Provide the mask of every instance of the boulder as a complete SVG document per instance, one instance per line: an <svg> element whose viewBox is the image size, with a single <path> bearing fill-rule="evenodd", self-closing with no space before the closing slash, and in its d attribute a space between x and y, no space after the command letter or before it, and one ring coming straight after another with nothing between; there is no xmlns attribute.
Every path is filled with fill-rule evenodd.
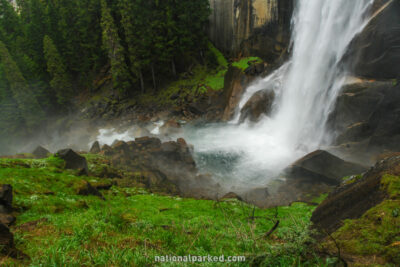
<svg viewBox="0 0 400 267"><path fill-rule="evenodd" d="M165 135L173 135L180 134L182 130L181 131L181 126L177 121L173 120L169 120L163 124L160 128L160 134Z"/></svg>
<svg viewBox="0 0 400 267"><path fill-rule="evenodd" d="M111 154L112 149L111 146L110 146L106 144L104 145L103 145L101 149L100 154L106 156L110 156Z"/></svg>
<svg viewBox="0 0 400 267"><path fill-rule="evenodd" d="M2 223L0 223L0 253L5 254L10 254L10 253L14 248L14 240L13 235L10 231L8 227Z"/></svg>
<svg viewBox="0 0 400 267"><path fill-rule="evenodd" d="M230 192L226 194L220 199L224 200L222 199L236 199L240 201L244 200L240 197L240 196L233 192Z"/></svg>
<svg viewBox="0 0 400 267"><path fill-rule="evenodd" d="M105 199L103 195L93 186L89 183L90 182L85 181L78 185L78 186L76 190L78 195L88 196L90 195L97 196L104 200Z"/></svg>
<svg viewBox="0 0 400 267"><path fill-rule="evenodd" d="M101 152L101 150L100 145L98 141L95 141L92 145L90 151L90 153L95 154L97 154Z"/></svg>
<svg viewBox="0 0 400 267"><path fill-rule="evenodd" d="M275 98L275 93L271 90L265 89L256 92L246 103L243 107L240 112L240 117L239 122L244 122L247 118L251 121L256 122L260 119L261 115L267 115L271 112L273 103Z"/></svg>
<svg viewBox="0 0 400 267"><path fill-rule="evenodd" d="M312 215L311 220L316 228L324 232L331 233L337 230L342 224L343 220L360 218L366 211L380 203L389 196L386 191L382 189L381 182L383 174L389 174L399 176L400 174L400 156L395 156L378 162L374 167L370 169L360 178L352 182L348 182L343 184L332 192L329 195L315 210Z"/></svg>
<svg viewBox="0 0 400 267"><path fill-rule="evenodd" d="M343 177L355 174L359 174L365 171L366 167L353 163L347 162L323 150L318 150L309 154L298 160L285 170L287 179L301 180L302 182L313 183L324 183L330 185L337 185L341 183Z"/></svg>
<svg viewBox="0 0 400 267"><path fill-rule="evenodd" d="M13 196L12 191L12 187L13 186L5 184L7 185L0 185L0 213L10 213L12 210L12 204Z"/></svg>
<svg viewBox="0 0 400 267"><path fill-rule="evenodd" d="M33 154L35 158L39 159L46 158L51 154L48 150L41 146L39 146L31 153Z"/></svg>
<svg viewBox="0 0 400 267"><path fill-rule="evenodd" d="M11 226L16 220L16 218L12 215L8 214L0 213L0 224L3 224L7 226Z"/></svg>
<svg viewBox="0 0 400 267"><path fill-rule="evenodd" d="M85 157L81 156L75 152L71 149L62 149L64 150L59 150L56 154L56 156L64 160L65 162L65 168L68 169L72 169L83 170L85 174L88 174L88 167L87 162Z"/></svg>

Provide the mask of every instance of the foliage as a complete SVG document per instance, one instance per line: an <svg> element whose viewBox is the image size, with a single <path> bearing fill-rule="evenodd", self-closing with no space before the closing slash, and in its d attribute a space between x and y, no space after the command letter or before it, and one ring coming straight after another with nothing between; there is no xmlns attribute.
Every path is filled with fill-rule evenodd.
<svg viewBox="0 0 400 267"><path fill-rule="evenodd" d="M4 76L8 83L10 92L18 107L18 109L24 121L24 123L27 127L27 129L31 130L38 125L40 121L44 116L43 111L37 100L30 89L26 81L17 65L10 55L8 50L4 43L0 41L0 58L3 66Z"/></svg>
<svg viewBox="0 0 400 267"><path fill-rule="evenodd" d="M185 0L181 1L171 0L139 0L127 1L89 0L85 1L73 0L17 0L16 8L7 0L0 0L0 29L2 77L0 105L6 110L1 116L0 121L4 121L12 134L28 124L30 128L42 121L49 114L60 113L60 106L71 106L76 95L93 94L97 88L95 80L108 80L110 72L118 96L131 97L140 92L144 93L151 81L154 88L187 70L193 62L202 61L203 65L207 64L206 56L208 49L205 29L210 11L208 0ZM26 122L22 123L16 118L14 125L8 116L11 110ZM27 97L33 101L27 102ZM22 85L17 88L16 83Z"/></svg>
<svg viewBox="0 0 400 267"><path fill-rule="evenodd" d="M67 105L71 99L73 95L73 88L69 78L67 72L66 68L58 51L50 37L46 35L44 38L44 52L45 58L47 62L47 69L52 78L50 84L53 89L56 93L59 104L63 106Z"/></svg>
<svg viewBox="0 0 400 267"><path fill-rule="evenodd" d="M257 57L246 57L248 58L243 58L238 61L233 63L232 66L237 67L243 70L247 69L251 63L257 63L262 62L262 59L261 59Z"/></svg>

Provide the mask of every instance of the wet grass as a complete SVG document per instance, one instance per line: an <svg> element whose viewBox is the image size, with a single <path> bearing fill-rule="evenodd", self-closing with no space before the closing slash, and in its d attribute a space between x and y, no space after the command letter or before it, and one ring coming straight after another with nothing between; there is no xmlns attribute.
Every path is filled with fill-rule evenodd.
<svg viewBox="0 0 400 267"><path fill-rule="evenodd" d="M31 260L19 261L9 258L0 259L0 265L32 266L154 266L154 257L160 255L179 255L224 256L243 255L248 259L245 263L232 263L231 266L248 266L252 261L261 266L301 266L309 264L324 264L307 249L311 241L308 230L310 216L315 207L302 203L295 203L289 207L262 210L232 199L221 201L199 200L150 194L141 188L113 186L110 190L101 191L106 200L93 196L81 196L76 194L75 185L85 180L92 182L110 182L110 179L83 176L79 178L74 171L63 170L63 162L53 157L42 160L16 160L0 159L0 183L13 185L14 197L13 205L16 209L17 223L12 227L17 248L29 256ZM89 165L92 169L101 158L88 155ZM278 219L280 221L278 229L268 236L264 236L275 224ZM226 266L226 263L205 263L200 266ZM161 266L176 266L176 263L165 263Z"/></svg>

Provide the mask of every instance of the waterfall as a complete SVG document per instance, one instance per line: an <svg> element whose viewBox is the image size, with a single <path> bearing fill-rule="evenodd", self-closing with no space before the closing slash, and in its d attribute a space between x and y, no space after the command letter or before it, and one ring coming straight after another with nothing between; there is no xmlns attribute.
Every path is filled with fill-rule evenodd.
<svg viewBox="0 0 400 267"><path fill-rule="evenodd" d="M210 170L210 167L217 163L227 165L227 172L218 174L225 176L226 184L241 186L257 185L266 184L270 178L276 177L282 170L296 159L325 145L329 144L331 136L326 129L326 122L345 79L346 73L340 64L342 58L349 44L356 34L362 30L368 19L368 10L374 0L297 0L292 21L291 58L284 65L269 76L258 81L248 88L241 101L239 107L243 106L253 93L266 88L275 91L276 97L272 113L268 118L266 117L256 124L244 123L240 125L231 124L225 125L213 125L187 132L185 137L193 144L198 155L199 165L210 171L217 172L220 167Z"/></svg>

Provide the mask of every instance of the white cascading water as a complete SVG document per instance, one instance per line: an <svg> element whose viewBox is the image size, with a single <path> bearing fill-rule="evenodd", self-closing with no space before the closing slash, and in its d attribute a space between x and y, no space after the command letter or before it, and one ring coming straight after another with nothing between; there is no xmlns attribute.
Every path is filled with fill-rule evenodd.
<svg viewBox="0 0 400 267"><path fill-rule="evenodd" d="M267 183L271 178L275 177L287 166L300 157L330 143L330 135L326 130L325 124L339 92L345 80L346 74L339 64L349 44L356 34L362 30L368 19L368 12L373 0L297 0L292 23L292 47L290 60L269 76L258 81L247 89L239 105L240 109L252 95L259 90L266 89L274 90L277 95L270 118L266 117L256 124L245 123L240 125L231 123L227 125L213 125L198 129L188 130L185 137L190 143L194 144L195 150L201 156L198 161L204 160L203 166L205 170L212 171L217 174L221 164L228 164L231 171L219 174L225 177L226 185L233 185L239 187L259 186ZM213 169L208 166L214 164L220 164Z"/></svg>

